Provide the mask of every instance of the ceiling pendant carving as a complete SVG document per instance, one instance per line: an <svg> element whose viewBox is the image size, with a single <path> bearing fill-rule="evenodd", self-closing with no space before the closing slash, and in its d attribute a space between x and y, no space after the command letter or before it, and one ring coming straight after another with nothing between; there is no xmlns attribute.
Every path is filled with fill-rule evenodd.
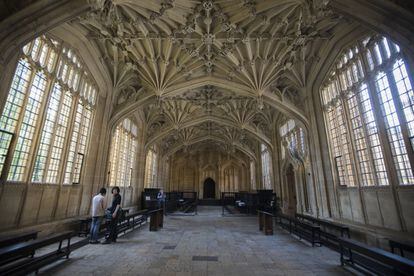
<svg viewBox="0 0 414 276"><path fill-rule="evenodd" d="M315 58L311 49L315 41L323 41L330 37L330 31L339 21L326 7L325 1L275 0L252 1L248 0L214 0L197 1L175 0L151 1L139 0L135 1L101 1L101 8L91 12L80 20L80 24L90 32L89 37L96 40L103 50L105 59L113 60L113 47L117 48L119 58L137 65L137 75L142 85L152 90L156 95L161 96L172 86L199 78L215 77L232 81L247 87L253 95L260 96L273 84L293 72L291 79L297 86L303 86L306 77L302 67L311 59Z"/></svg>
<svg viewBox="0 0 414 276"><path fill-rule="evenodd" d="M342 19L330 10L326 0L136 0L93 0L95 8L85 16L71 23L84 31L95 42L102 54L102 61L111 73L113 84L113 104L115 112L135 102L145 101L138 111L146 126L146 147L158 142L166 153L169 148L193 148L197 145L212 143L229 152L236 150L249 154L255 150L255 143L270 143L277 119L282 113L268 102L269 97L276 97L280 102L303 109L304 95L307 77L314 63L318 61L318 49L332 34L334 29L341 25Z"/></svg>

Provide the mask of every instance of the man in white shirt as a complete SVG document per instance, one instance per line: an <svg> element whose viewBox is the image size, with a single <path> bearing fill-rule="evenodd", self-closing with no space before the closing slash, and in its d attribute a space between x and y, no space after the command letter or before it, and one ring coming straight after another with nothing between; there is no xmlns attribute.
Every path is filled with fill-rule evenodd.
<svg viewBox="0 0 414 276"><path fill-rule="evenodd" d="M102 218L105 214L106 203L105 202L106 189L101 187L100 192L100 193L93 197L92 202L92 207L91 211L92 219L90 234L90 242L91 244L95 244L99 243L98 238L98 236Z"/></svg>

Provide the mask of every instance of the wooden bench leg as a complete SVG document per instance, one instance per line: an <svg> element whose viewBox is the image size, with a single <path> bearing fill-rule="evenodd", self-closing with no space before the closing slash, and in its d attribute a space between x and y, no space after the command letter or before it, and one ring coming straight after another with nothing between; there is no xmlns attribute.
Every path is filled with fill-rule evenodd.
<svg viewBox="0 0 414 276"><path fill-rule="evenodd" d="M314 247L315 243L315 233L313 229L312 230L312 237L311 235L312 241L312 247Z"/></svg>
<svg viewBox="0 0 414 276"><path fill-rule="evenodd" d="M163 228L163 223L164 217L163 210L161 210L157 213L159 213L159 227L162 228Z"/></svg>
<svg viewBox="0 0 414 276"><path fill-rule="evenodd" d="M258 214L259 224L259 231L262 231L263 229L264 223L263 218L263 214L259 212Z"/></svg>
<svg viewBox="0 0 414 276"><path fill-rule="evenodd" d="M157 231L158 225L157 219L157 215L156 213L152 213L150 217L150 231Z"/></svg>
<svg viewBox="0 0 414 276"><path fill-rule="evenodd" d="M271 216L265 216L265 234L268 235L273 235L273 221Z"/></svg>
<svg viewBox="0 0 414 276"><path fill-rule="evenodd" d="M67 250L66 259L68 259L70 254L70 240L71 240L69 237L67 244Z"/></svg>

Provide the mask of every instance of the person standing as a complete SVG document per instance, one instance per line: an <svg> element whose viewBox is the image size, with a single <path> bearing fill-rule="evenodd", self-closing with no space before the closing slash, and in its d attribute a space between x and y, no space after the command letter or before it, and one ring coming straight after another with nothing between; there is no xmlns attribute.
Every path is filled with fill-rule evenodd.
<svg viewBox="0 0 414 276"><path fill-rule="evenodd" d="M108 210L110 214L110 218L109 225L106 227L109 229L109 233L106 238L106 240L102 243L107 244L112 242L116 242L117 236L117 227L120 210L121 201L120 188L116 186L114 187L113 187L111 191L113 195L112 205L108 209Z"/></svg>
<svg viewBox="0 0 414 276"><path fill-rule="evenodd" d="M100 228L102 217L104 216L105 212L106 203L105 202L106 189L105 188L101 188L99 194L95 195L92 200L92 207L91 211L92 219L90 233L90 243L93 244L99 243L98 240L98 236Z"/></svg>
<svg viewBox="0 0 414 276"><path fill-rule="evenodd" d="M160 188L160 190L157 195L158 204L158 208L164 208L165 199L165 195L162 188L161 190Z"/></svg>

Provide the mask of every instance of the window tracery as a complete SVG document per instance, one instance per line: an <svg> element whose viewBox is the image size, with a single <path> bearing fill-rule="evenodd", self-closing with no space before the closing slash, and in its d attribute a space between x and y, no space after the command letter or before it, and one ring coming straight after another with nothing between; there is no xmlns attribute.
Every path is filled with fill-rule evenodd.
<svg viewBox="0 0 414 276"><path fill-rule="evenodd" d="M136 125L129 119L124 119L116 128L112 138L110 150L109 173L109 185L112 186L129 187L131 184L133 173L136 166L137 140L138 130Z"/></svg>
<svg viewBox="0 0 414 276"><path fill-rule="evenodd" d="M72 184L79 183L84 159L86 154L97 94L96 86L81 58L65 44L46 35L42 35L24 46L14 74L9 92L0 120L0 168L3 180L14 181L26 181L56 184L60 182L60 171L64 172L62 178L64 184Z"/></svg>
<svg viewBox="0 0 414 276"><path fill-rule="evenodd" d="M333 163L338 175L339 184L346 186L357 186L359 182L361 186L382 186L389 185L391 175L396 171L396 177L399 185L414 185L414 177L412 167L414 160L412 141L414 126L414 94L408 66L398 45L384 37L372 36L358 42L342 53L321 92L321 98L324 108L325 118Z"/></svg>
<svg viewBox="0 0 414 276"><path fill-rule="evenodd" d="M294 120L290 119L279 128L279 132L282 139L286 144L287 149L288 149L291 157L303 163L306 157L307 151L305 141L305 135L304 131L301 127L297 126Z"/></svg>

